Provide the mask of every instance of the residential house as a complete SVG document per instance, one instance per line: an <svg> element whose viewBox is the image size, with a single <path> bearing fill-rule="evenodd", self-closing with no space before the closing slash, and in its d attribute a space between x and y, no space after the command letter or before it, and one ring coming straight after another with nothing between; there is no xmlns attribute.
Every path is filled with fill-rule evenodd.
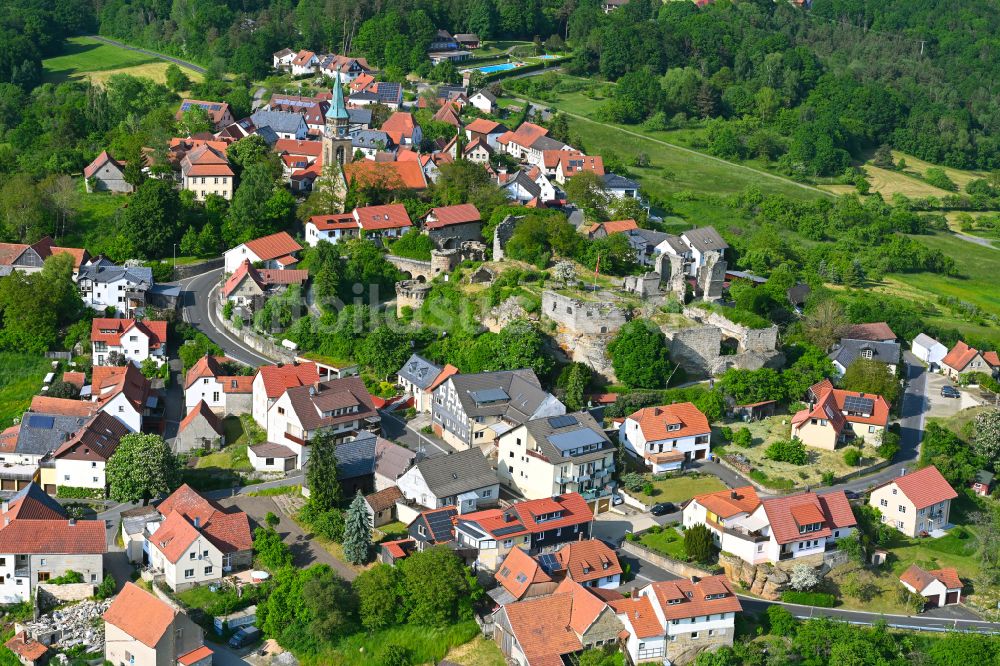
<svg viewBox="0 0 1000 666"><path fill-rule="evenodd" d="M218 581L232 569L249 567L252 562L252 539L249 520L246 513L235 508L225 509L213 501L205 498L186 484L184 484L156 506L157 514L149 516L144 533L145 543L143 553L144 560L171 590L178 592L196 585Z"/></svg>
<svg viewBox="0 0 1000 666"><path fill-rule="evenodd" d="M500 481L528 499L543 499L570 492L580 493L592 505L594 513L610 509L610 497L616 486L614 479L616 446L608 439L599 423L587 411L529 420L499 436L497 470Z"/></svg>
<svg viewBox="0 0 1000 666"><path fill-rule="evenodd" d="M252 415L255 422L266 430L268 422L266 418L271 407L284 393L289 388L307 385L312 385L320 381L320 377L316 362L307 362L279 365L267 365L259 367L253 378L252 385Z"/></svg>
<svg viewBox="0 0 1000 666"><path fill-rule="evenodd" d="M516 131L508 131L497 138L497 145L505 152L520 160L526 159L532 146L538 139L547 135L549 130L533 123L525 122L520 125Z"/></svg>
<svg viewBox="0 0 1000 666"><path fill-rule="evenodd" d="M104 312L109 308L114 308L116 314L128 318L133 317L136 310L144 308L147 302L147 293L154 284L151 268L143 266L118 266L103 258L99 259L81 267L78 274L77 286L83 302L91 309Z"/></svg>
<svg viewBox="0 0 1000 666"><path fill-rule="evenodd" d="M254 312L262 307L267 298L280 293L292 285L302 286L309 280L308 270L286 269L258 269L253 267L249 259L244 259L236 271L232 273L223 285L221 291L222 297L236 306Z"/></svg>
<svg viewBox="0 0 1000 666"><path fill-rule="evenodd" d="M639 183L628 178L611 173L606 173L603 177L604 187L608 195L620 198L625 198L640 199L640 188Z"/></svg>
<svg viewBox="0 0 1000 666"><path fill-rule="evenodd" d="M733 646L736 614L742 611L742 606L730 582L722 574L699 579L659 581L646 585L630 598L609 602L624 626L623 647L630 663L637 664L642 662L683 663L693 662L699 652Z"/></svg>
<svg viewBox="0 0 1000 666"><path fill-rule="evenodd" d="M887 523L909 537L916 537L926 534L940 533L949 527L950 503L959 496L939 471L932 465L900 476L873 489L870 494L868 504L879 509L882 515L882 522Z"/></svg>
<svg viewBox="0 0 1000 666"><path fill-rule="evenodd" d="M492 114L497 104L497 97L487 89L480 89L469 98L470 104L475 108L484 113Z"/></svg>
<svg viewBox="0 0 1000 666"><path fill-rule="evenodd" d="M378 562L386 564L394 565L400 560L404 559L412 552L416 550L417 542L411 538L402 539L379 543Z"/></svg>
<svg viewBox="0 0 1000 666"><path fill-rule="evenodd" d="M322 147L322 143L318 141L287 139L277 139L274 145L274 150L283 161L283 166L287 157L291 162L297 165L304 164L308 166L316 164L321 155Z"/></svg>
<svg viewBox="0 0 1000 666"><path fill-rule="evenodd" d="M482 241L482 221L480 212L473 203L465 203L456 205L432 208L424 219L423 230L435 243L440 248L445 249L456 248L464 241Z"/></svg>
<svg viewBox="0 0 1000 666"><path fill-rule="evenodd" d="M436 65L445 62L459 63L472 58L472 52L462 49L459 50L449 50L433 52L428 52L428 57L432 65Z"/></svg>
<svg viewBox="0 0 1000 666"><path fill-rule="evenodd" d="M454 545L453 521L458 512L454 506L446 506L436 509L424 510L407 527L409 538L413 543L413 550L422 551L427 548L442 545Z"/></svg>
<svg viewBox="0 0 1000 666"><path fill-rule="evenodd" d="M296 58L296 52L288 48L284 48L272 54L273 68L277 70L290 70L292 61Z"/></svg>
<svg viewBox="0 0 1000 666"><path fill-rule="evenodd" d="M333 79L339 74L341 80L347 83L352 82L362 75L371 74L372 68L365 58L359 58L342 55L330 54L322 58L320 64L320 71L326 76Z"/></svg>
<svg viewBox="0 0 1000 666"><path fill-rule="evenodd" d="M432 427L437 435L456 448L463 449L491 445L500 434L531 419L566 414L566 408L558 399L543 390L538 379L531 369L470 374L454 374L433 391Z"/></svg>
<svg viewBox="0 0 1000 666"><path fill-rule="evenodd" d="M395 481L406 499L426 508L437 509L452 505L461 513L468 513L482 506L491 506L497 503L499 495L499 483L496 473L480 449L472 449L442 456L421 459Z"/></svg>
<svg viewBox="0 0 1000 666"><path fill-rule="evenodd" d="M268 126L257 126L254 122L252 118L248 117L237 121L227 126L215 134L217 140L228 142L235 142L253 135L259 135L268 146L273 148L279 139L273 129Z"/></svg>
<svg viewBox="0 0 1000 666"><path fill-rule="evenodd" d="M384 205L368 206L355 208L352 215L357 224L361 236L368 239L385 238L396 238L402 235L413 226L405 207L403 204L388 204Z"/></svg>
<svg viewBox="0 0 1000 666"><path fill-rule="evenodd" d="M251 114L250 118L257 127L270 127L278 139L295 140L304 140L310 132L305 119L301 113L275 111L260 109Z"/></svg>
<svg viewBox="0 0 1000 666"><path fill-rule="evenodd" d="M472 49L479 48L480 44L480 39L478 35L474 33L460 33L454 35L454 39L461 48L465 48Z"/></svg>
<svg viewBox="0 0 1000 666"><path fill-rule="evenodd" d="M579 493L566 493L548 498L519 502L502 509L488 509L467 513L460 512L455 520L454 529L456 542L461 546L476 550L475 567L495 571L513 547L523 547L530 553L551 552L564 543L590 538L594 513Z"/></svg>
<svg viewBox="0 0 1000 666"><path fill-rule="evenodd" d="M850 325L843 337L860 340L866 340L876 342L895 342L897 337L886 322L875 322Z"/></svg>
<svg viewBox="0 0 1000 666"><path fill-rule="evenodd" d="M859 439L873 445L879 445L888 426L889 408L887 401L881 396L833 388L829 379L821 381L809 389L809 406L792 416L792 436L799 439L808 446L833 450L839 445Z"/></svg>
<svg viewBox="0 0 1000 666"><path fill-rule="evenodd" d="M623 570L613 549L597 538L564 543L557 551L541 553L532 556L520 547L513 548L503 560L494 576L500 586L488 593L498 604L505 605L514 601L552 593L561 581L568 578L587 588L607 590L616 590L620 587Z"/></svg>
<svg viewBox="0 0 1000 666"><path fill-rule="evenodd" d="M235 119L232 113L230 105L226 102L217 102L188 99L183 99L179 108L175 115L175 119L179 121L182 120L184 113L194 107L200 107L207 113L216 131L217 131L233 123Z"/></svg>
<svg viewBox="0 0 1000 666"><path fill-rule="evenodd" d="M105 640L104 656L107 663L133 666L212 666L213 651L204 644L203 630L181 610L131 582L127 582L103 616Z"/></svg>
<svg viewBox="0 0 1000 666"><path fill-rule="evenodd" d="M706 526L712 534L714 543L722 550L736 555L750 564L770 563L820 554L834 547L835 543L853 532L857 523L843 490L819 495L809 492L760 501L752 485L696 496L683 507L683 524L686 529L697 524Z"/></svg>
<svg viewBox="0 0 1000 666"><path fill-rule="evenodd" d="M380 129L388 135L396 145L403 146L417 146L421 143L422 137L422 132L420 127L416 122L412 114L405 112L397 111L390 116L382 125Z"/></svg>
<svg viewBox="0 0 1000 666"><path fill-rule="evenodd" d="M4 643L5 647L15 654L19 662L24 666L43 666L49 662L49 649L47 645L30 637L25 630L21 630L12 636L9 640Z"/></svg>
<svg viewBox="0 0 1000 666"><path fill-rule="evenodd" d="M92 322L91 329L92 359L95 366L112 365L112 354L118 354L137 366L147 359L152 359L160 367L166 360L167 336L167 321L103 318L94 318Z"/></svg>
<svg viewBox="0 0 1000 666"><path fill-rule="evenodd" d="M649 266L654 264L657 253L656 248L665 240L669 237L669 234L649 229L636 228L623 232L628 240L634 251L635 255L635 260L641 264Z"/></svg>
<svg viewBox="0 0 1000 666"><path fill-rule="evenodd" d="M502 606L494 614L494 638L508 663L520 666L551 666L563 663L573 655L587 649L617 644L619 635L622 631L622 623L611 606L588 589L566 578L556 588L553 594L529 598Z"/></svg>
<svg viewBox="0 0 1000 666"><path fill-rule="evenodd" d="M108 461L118 448L122 437L132 432L126 424L106 412L99 412L54 451L51 459L54 470L56 487L73 488L84 488L99 491L103 494L108 487L106 467Z"/></svg>
<svg viewBox="0 0 1000 666"><path fill-rule="evenodd" d="M853 362L860 359L877 361L886 365L888 373L895 376L900 358L901 351L900 346L896 341L888 342L861 340L843 338L828 355L833 363L835 371L838 377L842 377Z"/></svg>
<svg viewBox="0 0 1000 666"><path fill-rule="evenodd" d="M405 472L411 468L417 457L416 453L405 447L396 444L380 437L376 440L374 486L377 491L396 486L398 480Z"/></svg>
<svg viewBox="0 0 1000 666"><path fill-rule="evenodd" d="M507 554L497 568L494 578L500 585L488 591L489 595L498 605L502 606L525 599L552 594L558 586L563 577L557 577L558 562L550 552L542 558L531 557L525 549L514 547Z"/></svg>
<svg viewBox="0 0 1000 666"><path fill-rule="evenodd" d="M93 404L69 399L59 399L36 396L32 401L31 411L24 413L19 423L4 431L4 439L0 454L0 488L5 491L18 491L26 487L38 477L46 492L54 495L58 489L51 457L63 443L69 440L89 422L99 412ZM42 468L43 461L47 464Z"/></svg>
<svg viewBox="0 0 1000 666"><path fill-rule="evenodd" d="M365 496L365 501L372 527L376 528L397 520L396 502L405 499L397 486L391 486Z"/></svg>
<svg viewBox="0 0 1000 666"><path fill-rule="evenodd" d="M900 576L900 581L906 589L925 598L925 609L957 604L961 603L961 596L963 584L955 568L945 568L933 570L925 570L913 563Z"/></svg>
<svg viewBox="0 0 1000 666"><path fill-rule="evenodd" d="M725 251L729 246L712 226L693 229L685 232L679 236L670 236L663 240L656 248L660 253L674 254L683 258L690 276L697 276L699 269L707 263L709 255L714 255L717 260L725 260Z"/></svg>
<svg viewBox="0 0 1000 666"><path fill-rule="evenodd" d="M362 431L379 428L380 419L369 393L360 377L345 377L329 381L287 388L267 411L267 429L268 441L286 446L296 454L296 468L304 466L308 459L310 439L320 430L331 431L339 442L355 436Z"/></svg>
<svg viewBox="0 0 1000 666"><path fill-rule="evenodd" d="M580 154L569 154L569 151L561 150L560 152L567 153L559 158L556 165L555 176L556 182L564 186L570 178L580 173L587 172L592 173L599 177L603 177L605 173L602 156L588 156Z"/></svg>
<svg viewBox="0 0 1000 666"><path fill-rule="evenodd" d="M73 274L75 279L81 267L87 264L91 258L89 254L85 249L54 246L53 240L47 236L32 245L17 243L0 243L0 277L8 275L15 270L27 273L33 273L41 270L45 260L54 255L67 254L73 258Z"/></svg>
<svg viewBox="0 0 1000 666"><path fill-rule="evenodd" d="M348 186L353 184L378 186L390 191L405 189L416 191L426 190L428 181L420 163L416 161L392 161L386 162L366 160L361 160L344 164L343 171L345 181Z"/></svg>
<svg viewBox="0 0 1000 666"><path fill-rule="evenodd" d="M286 232L282 231L271 235L255 239L239 245L229 250L224 253L224 269L226 273L234 273L246 259L255 265L259 264L263 268L281 270L294 267L298 260L295 255L303 248Z"/></svg>
<svg viewBox="0 0 1000 666"><path fill-rule="evenodd" d="M633 456L643 459L645 467L656 473L680 469L686 462L705 459L710 449L711 429L707 419L693 404L688 402L640 409L627 417L619 428L619 440Z"/></svg>
<svg viewBox="0 0 1000 666"><path fill-rule="evenodd" d="M508 198L522 205L541 204L555 200L555 189L537 167L533 167L531 171L519 170L513 173L509 174L501 170L498 174L498 183ZM533 179L531 174L532 170L537 173Z"/></svg>
<svg viewBox="0 0 1000 666"><path fill-rule="evenodd" d="M349 106L358 110L362 107L378 104L384 105L393 111L398 111L402 104L403 92L401 84L397 83L375 81L369 77L364 78L360 77L351 85L351 91L348 101Z"/></svg>
<svg viewBox="0 0 1000 666"><path fill-rule="evenodd" d="M189 410L187 414L180 422L177 434L173 441L172 448L175 453L184 453L200 450L210 450L219 449L225 445L225 431L220 418L208 405L205 401L201 400L196 406Z"/></svg>
<svg viewBox="0 0 1000 666"><path fill-rule="evenodd" d="M911 344L911 353L926 364L933 370L937 368L948 353L947 347L933 338L923 333L919 333L913 340Z"/></svg>
<svg viewBox="0 0 1000 666"><path fill-rule="evenodd" d="M365 159L374 160L377 154L382 152L395 153L397 147L393 140L386 132L379 130L365 130L351 135L352 143L352 147L355 153L361 152Z"/></svg>
<svg viewBox="0 0 1000 666"><path fill-rule="evenodd" d="M314 52L307 50L300 50L291 61L291 74L296 77L314 74L319 66L319 59Z"/></svg>
<svg viewBox="0 0 1000 666"><path fill-rule="evenodd" d="M561 572L568 578L586 587L615 590L621 586L623 571L615 550L599 539L588 539L567 543L556 551L555 558L558 563L557 573Z"/></svg>
<svg viewBox="0 0 1000 666"><path fill-rule="evenodd" d="M209 145L202 145L187 152L181 160L182 188L194 192L196 200L203 201L210 194L215 194L227 200L231 200L235 191L235 173L230 165L226 154Z"/></svg>
<svg viewBox="0 0 1000 666"><path fill-rule="evenodd" d="M523 154L523 159L527 164L541 168L544 168L544 162L545 154L557 151L578 153L569 145L545 135L536 138L526 149Z"/></svg>
<svg viewBox="0 0 1000 666"><path fill-rule="evenodd" d="M321 241L336 243L340 241L360 237L360 228L352 213L311 216L305 225L305 240L308 246L314 247Z"/></svg>
<svg viewBox="0 0 1000 666"><path fill-rule="evenodd" d="M419 413L429 413L432 407L433 395L434 390L449 377L459 372L457 368L448 363L442 368L414 352L397 373L397 383L405 393L413 397L414 407Z"/></svg>
<svg viewBox="0 0 1000 666"><path fill-rule="evenodd" d="M970 486L977 495L984 497L990 496L993 486L994 478L994 474L986 470L979 470L970 484Z"/></svg>
<svg viewBox="0 0 1000 666"><path fill-rule="evenodd" d="M105 191L117 193L131 193L135 188L130 183L126 182L124 174L125 163L114 160L106 150L100 153L93 161L84 168L84 176L85 188L88 193L95 191Z"/></svg>
<svg viewBox="0 0 1000 666"><path fill-rule="evenodd" d="M132 431L140 432L144 426L154 431L162 424L163 408L159 392L152 388L150 380L143 375L136 365L130 363L123 367L95 366L92 371L92 402L96 404L97 410L109 413L125 423Z"/></svg>
<svg viewBox="0 0 1000 666"><path fill-rule="evenodd" d="M943 358L940 363L942 373L952 379L957 381L961 374L973 372L984 373L993 376L1000 368L1000 359L996 351L987 351L983 352L966 344L965 342L960 340L955 345Z"/></svg>
<svg viewBox="0 0 1000 666"><path fill-rule="evenodd" d="M585 229L587 236L592 240L604 238L617 233L625 233L639 228L635 220L630 219L622 220L595 223Z"/></svg>
<svg viewBox="0 0 1000 666"><path fill-rule="evenodd" d="M467 138L470 142L476 140L484 141L492 151L497 151L499 138L510 132L509 128L498 122L483 118L477 118L468 124L464 129ZM475 106L474 100L481 93L478 93L469 100Z"/></svg>
<svg viewBox="0 0 1000 666"><path fill-rule="evenodd" d="M104 521L72 519L61 505L43 492L37 484L31 483L2 502L2 523L0 527L0 604L34 603L37 585L72 571L80 573L85 581L99 585L103 578L103 555L108 550Z"/></svg>
<svg viewBox="0 0 1000 666"><path fill-rule="evenodd" d="M217 357L205 354L187 372L184 382L185 408L188 413L203 403L214 412L220 416L238 415L251 412L252 406L253 376L228 374L221 365L229 359L223 357Z"/></svg>
<svg viewBox="0 0 1000 666"><path fill-rule="evenodd" d="M456 50L460 47L456 40L447 30L439 29L436 33L428 47L428 51L435 51Z"/></svg>
<svg viewBox="0 0 1000 666"><path fill-rule="evenodd" d="M484 168L488 166L494 153L492 148L483 140L476 138L465 145L463 149L463 158L468 161L479 164L484 166Z"/></svg>
<svg viewBox="0 0 1000 666"><path fill-rule="evenodd" d="M459 116L460 112L452 102L445 102L432 117L432 120L450 125L456 128L461 128L462 124Z"/></svg>

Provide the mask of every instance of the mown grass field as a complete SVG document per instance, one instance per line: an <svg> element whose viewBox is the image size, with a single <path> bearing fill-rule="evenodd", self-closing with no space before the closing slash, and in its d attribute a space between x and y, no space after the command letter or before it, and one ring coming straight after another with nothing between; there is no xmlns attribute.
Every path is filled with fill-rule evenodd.
<svg viewBox="0 0 1000 666"><path fill-rule="evenodd" d="M169 63L145 54L111 45L88 37L74 37L69 39L62 55L43 60L43 77L45 82L60 83L69 80L80 80L88 78L96 84L102 84L113 74L122 73L149 78L160 83L165 83L165 73ZM185 73L192 81L199 81L203 78L201 74L185 69Z"/></svg>
<svg viewBox="0 0 1000 666"><path fill-rule="evenodd" d="M86 73L78 78L88 78L95 84L102 85L112 76L116 74L127 74L138 77L148 78L160 84L166 84L166 71L170 64L160 60L135 66L91 72ZM192 82L199 82L203 79L203 75L188 69L181 69Z"/></svg>
<svg viewBox="0 0 1000 666"><path fill-rule="evenodd" d="M437 664L452 649L466 644L481 634L475 621L470 620L443 628L436 628L406 625L400 625L373 632L358 632L339 641L336 647L313 656L304 656L300 662L305 666L326 666L330 664L340 664L356 666L382 666L385 662L382 658L382 653L386 646L393 645L407 649L411 664ZM491 666L496 662L488 660L469 662L469 666Z"/></svg>
<svg viewBox="0 0 1000 666"><path fill-rule="evenodd" d="M0 431L12 425L15 418L20 418L30 403L32 397L41 389L44 375L51 370L51 361L41 356L8 352L0 352Z"/></svg>

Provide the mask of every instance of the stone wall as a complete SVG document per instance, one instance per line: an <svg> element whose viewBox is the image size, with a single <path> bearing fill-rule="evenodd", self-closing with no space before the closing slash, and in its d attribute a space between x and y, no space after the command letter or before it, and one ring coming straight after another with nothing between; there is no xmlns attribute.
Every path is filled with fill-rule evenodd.
<svg viewBox="0 0 1000 666"><path fill-rule="evenodd" d="M420 283L415 280L405 280L395 284L396 296L396 308L397 316L402 316L402 308L409 307L415 310L419 309L422 305L431 288L431 285Z"/></svg>
<svg viewBox="0 0 1000 666"><path fill-rule="evenodd" d="M458 248L463 241L482 241L482 236L481 231L482 223L478 221L469 223L454 225L436 229L426 229L425 233L434 241L436 246L440 249Z"/></svg>
<svg viewBox="0 0 1000 666"><path fill-rule="evenodd" d="M667 657L673 666L684 666L692 663L696 660L699 653L707 651L711 652L725 646L732 647L735 633L733 629L725 630L717 630L714 635L708 636L705 631L696 639L691 638L690 633L681 633L676 635L674 640L667 642Z"/></svg>
<svg viewBox="0 0 1000 666"><path fill-rule="evenodd" d="M425 281L429 281L434 275L432 261L427 261L414 259L388 254L385 257L388 262L392 264L401 271L409 273L415 279L422 277Z"/></svg>
<svg viewBox="0 0 1000 666"><path fill-rule="evenodd" d="M720 356L722 333L718 327L712 326L700 326L689 328L672 330L665 327L661 329L670 342L669 355L671 361L679 365L688 373L700 375L711 375L716 361Z"/></svg>
<svg viewBox="0 0 1000 666"><path fill-rule="evenodd" d="M789 573L770 564L750 564L736 556L724 552L719 554L719 563L728 579L735 583L739 583L753 594L772 601L779 600L783 591L787 589L790 578Z"/></svg>
<svg viewBox="0 0 1000 666"><path fill-rule="evenodd" d="M615 305L609 302L583 301L547 290L542 293L542 314L551 319L572 334L579 335L612 335L631 319L631 311L623 307Z"/></svg>
<svg viewBox="0 0 1000 666"><path fill-rule="evenodd" d="M518 223L524 216L517 216L509 215L500 222L495 229L493 241L493 250L492 257L494 261L500 261L504 259L504 249L513 234Z"/></svg>
<svg viewBox="0 0 1000 666"><path fill-rule="evenodd" d="M224 267L224 256L197 263L187 264L175 266L173 272L173 280L176 281L184 279L213 270Z"/></svg>
<svg viewBox="0 0 1000 666"><path fill-rule="evenodd" d="M37 589L37 600L39 608L51 608L65 603L76 602L91 598L94 594L95 587L94 583L76 583L59 585L40 583Z"/></svg>
<svg viewBox="0 0 1000 666"><path fill-rule="evenodd" d="M636 542L625 540L621 543L620 550L646 561L655 566L681 577L688 578L693 576L700 577L706 577L714 574L705 569L664 556L648 549Z"/></svg>
<svg viewBox="0 0 1000 666"><path fill-rule="evenodd" d="M728 337L735 339L741 352L748 351L767 352L776 350L778 345L778 327L774 325L764 329L752 329L731 321L720 313L703 309L696 306L689 306L684 309L685 316L705 324L717 327Z"/></svg>
<svg viewBox="0 0 1000 666"><path fill-rule="evenodd" d="M294 363L295 355L292 351L281 346L272 340L254 332L251 326L246 325L241 329L237 330L231 322L223 317L219 299L216 294L215 304L209 307L215 307L215 316L231 337L235 338L276 363Z"/></svg>

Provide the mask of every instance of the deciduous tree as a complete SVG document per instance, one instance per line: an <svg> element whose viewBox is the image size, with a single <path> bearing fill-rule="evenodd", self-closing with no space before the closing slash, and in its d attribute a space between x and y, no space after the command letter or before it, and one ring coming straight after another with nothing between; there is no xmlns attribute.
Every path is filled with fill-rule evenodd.
<svg viewBox="0 0 1000 666"><path fill-rule="evenodd" d="M637 319L624 325L610 342L607 348L616 375L619 381L633 388L665 388L671 370L665 336L657 327L647 320Z"/></svg>
<svg viewBox="0 0 1000 666"><path fill-rule="evenodd" d="M117 502L137 502L141 500L144 505L159 495L168 493L176 488L180 482L180 469L178 461L161 436L152 434L132 433L123 436L119 445L106 464L106 475L110 490L110 497Z"/></svg>

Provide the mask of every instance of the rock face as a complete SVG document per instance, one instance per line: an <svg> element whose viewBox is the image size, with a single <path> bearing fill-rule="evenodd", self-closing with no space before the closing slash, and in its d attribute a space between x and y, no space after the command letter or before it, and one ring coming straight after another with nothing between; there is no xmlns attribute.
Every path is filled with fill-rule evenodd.
<svg viewBox="0 0 1000 666"><path fill-rule="evenodd" d="M753 594L772 601L780 599L781 593L787 589L790 578L789 573L780 567L766 563L756 565L750 564L734 555L723 553L719 555L719 563L722 567L727 578L733 582L738 583Z"/></svg>

